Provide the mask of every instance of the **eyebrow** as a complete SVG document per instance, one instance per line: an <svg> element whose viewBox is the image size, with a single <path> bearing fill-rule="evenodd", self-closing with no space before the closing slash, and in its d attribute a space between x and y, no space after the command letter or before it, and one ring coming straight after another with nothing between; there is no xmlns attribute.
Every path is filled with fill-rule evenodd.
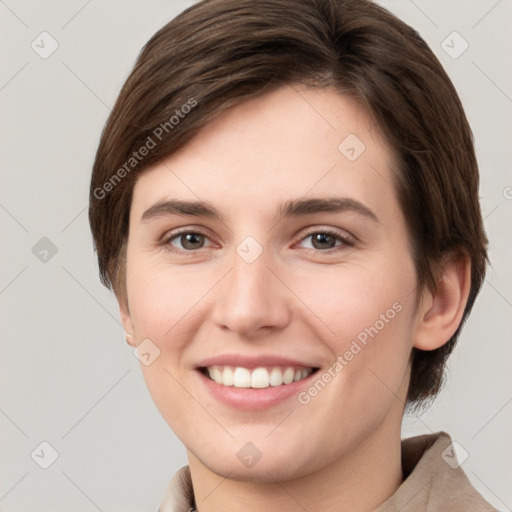
<svg viewBox="0 0 512 512"><path fill-rule="evenodd" d="M376 214L361 202L350 198L338 197L328 197L326 198L313 198L289 200L280 205L279 210L281 217L297 217L324 212L338 213L350 211L360 214L378 223L380 222ZM157 218L175 215L203 217L217 219L223 222L223 217L217 209L210 203L202 201L162 200L153 205L142 214L141 221L144 222Z"/></svg>
<svg viewBox="0 0 512 512"><path fill-rule="evenodd" d="M363 215L376 222L380 222L376 214L365 205L358 201L350 198L338 197L329 197L327 198L317 198L290 200L285 202L280 208L280 213L282 217L294 217L323 212L329 212L338 213L347 211L351 211Z"/></svg>

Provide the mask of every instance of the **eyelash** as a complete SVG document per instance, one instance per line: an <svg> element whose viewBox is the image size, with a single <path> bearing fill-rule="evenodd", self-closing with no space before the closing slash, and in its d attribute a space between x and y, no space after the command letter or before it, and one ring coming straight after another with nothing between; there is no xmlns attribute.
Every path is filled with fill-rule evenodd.
<svg viewBox="0 0 512 512"><path fill-rule="evenodd" d="M355 242L351 239L334 230L328 229L317 230L318 229L305 234L299 241L301 242L315 234L324 234L333 237L342 244L325 250L306 248L306 251L310 254L328 255L343 249L346 246L351 247L355 245ZM194 256L199 255L201 251L204 247L194 250L184 250L178 249L170 245L170 242L178 238L183 235L189 234L200 235L208 239L207 235L199 230L183 230L171 234L162 240L162 244L167 251L180 255Z"/></svg>

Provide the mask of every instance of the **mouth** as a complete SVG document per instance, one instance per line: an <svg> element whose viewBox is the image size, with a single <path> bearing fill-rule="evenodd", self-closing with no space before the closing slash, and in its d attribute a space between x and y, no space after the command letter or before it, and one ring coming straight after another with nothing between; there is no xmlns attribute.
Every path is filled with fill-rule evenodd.
<svg viewBox="0 0 512 512"><path fill-rule="evenodd" d="M240 366L220 365L210 365L212 366L200 367L199 370L205 377L216 383L225 387L263 389L274 387L278 387L287 386L295 382L298 382L307 378L319 369L314 367L292 366L264 366L252 368L248 368Z"/></svg>

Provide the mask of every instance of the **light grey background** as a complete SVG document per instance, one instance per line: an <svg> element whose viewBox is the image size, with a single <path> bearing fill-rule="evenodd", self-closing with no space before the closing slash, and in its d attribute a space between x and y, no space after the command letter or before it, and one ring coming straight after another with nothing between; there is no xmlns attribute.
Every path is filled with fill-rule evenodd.
<svg viewBox="0 0 512 512"><path fill-rule="evenodd" d="M192 1L48 0L0 0L2 65L0 70L1 148L0 223L1 232L0 299L1 322L0 393L1 458L0 467L0 510L5 512L114 511L156 510L171 475L186 462L184 449L160 416L147 391L136 358L124 340L114 296L100 285L87 219L88 190L90 171L100 132L122 84L140 50L151 35ZM474 131L481 174L481 197L492 262L483 289L450 363L447 385L431 410L422 415L405 418L403 436L445 430L470 454L462 466L475 487L501 511L512 508L512 343L512 248L510 239L512 210L511 140L512 88L512 0L389 0L382 3L421 33L441 60L458 89ZM47 52L51 41L38 36L46 30L60 45L46 60L31 48L32 40ZM44 254L45 246L34 246L45 236L57 247L57 254ZM50 461L51 450L40 443L46 440L58 453L58 459L46 470L38 465ZM461 50L465 42L452 32L457 31L470 46L457 58L450 57Z"/></svg>

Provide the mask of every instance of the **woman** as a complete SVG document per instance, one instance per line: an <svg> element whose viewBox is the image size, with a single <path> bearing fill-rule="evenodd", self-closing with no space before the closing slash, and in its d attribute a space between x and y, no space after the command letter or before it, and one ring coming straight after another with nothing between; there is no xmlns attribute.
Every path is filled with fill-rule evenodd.
<svg viewBox="0 0 512 512"><path fill-rule="evenodd" d="M494 511L471 485L459 465L449 434L440 432L400 441L401 423L405 408L424 408L441 389L444 367L484 280L487 242L478 201L478 172L470 128L455 90L440 64L417 33L384 9L366 0L209 0L192 6L157 32L145 46L114 107L99 144L91 184L90 220L103 283L115 290L128 343L134 346L149 390L161 414L186 447L189 464L172 477L160 511L215 510Z"/></svg>

